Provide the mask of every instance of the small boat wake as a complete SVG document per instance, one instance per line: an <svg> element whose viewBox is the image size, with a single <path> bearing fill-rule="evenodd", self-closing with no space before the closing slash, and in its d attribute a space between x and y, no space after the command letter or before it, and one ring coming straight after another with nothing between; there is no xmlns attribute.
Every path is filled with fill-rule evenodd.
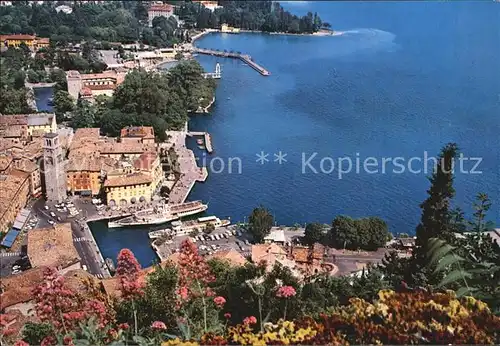
<svg viewBox="0 0 500 346"><path fill-rule="evenodd" d="M357 29L347 30L342 32L342 36L350 39L354 45L350 48L354 51L362 49L373 49L377 50L381 49L391 51L396 50L399 46L395 41L396 35L390 32L373 28L355 28Z"/></svg>

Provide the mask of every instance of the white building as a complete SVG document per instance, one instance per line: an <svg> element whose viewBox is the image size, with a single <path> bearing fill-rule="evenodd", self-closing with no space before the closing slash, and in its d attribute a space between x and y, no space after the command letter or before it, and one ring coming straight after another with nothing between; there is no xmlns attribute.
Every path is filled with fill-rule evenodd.
<svg viewBox="0 0 500 346"><path fill-rule="evenodd" d="M172 16L174 15L174 8L172 5L164 4L153 4L148 10L148 18L149 26L152 27L154 18L163 16L167 18L167 19Z"/></svg>
<svg viewBox="0 0 500 346"><path fill-rule="evenodd" d="M219 8L221 8L223 7L218 4L218 1L207 1L201 0L203 1L195 1L201 3L203 6L213 12L214 11Z"/></svg>
<svg viewBox="0 0 500 346"><path fill-rule="evenodd" d="M60 5L55 8L56 12L58 12L58 13L62 11L63 13L70 14L73 12L73 8L69 6L65 5Z"/></svg>

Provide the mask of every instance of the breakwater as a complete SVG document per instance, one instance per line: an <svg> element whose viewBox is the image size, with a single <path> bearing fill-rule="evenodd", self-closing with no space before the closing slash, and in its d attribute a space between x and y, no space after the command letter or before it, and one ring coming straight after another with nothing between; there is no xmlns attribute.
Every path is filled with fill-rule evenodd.
<svg viewBox="0 0 500 346"><path fill-rule="evenodd" d="M253 61L250 55L233 52L222 51L210 49L206 49L194 47L192 50L194 54L195 53L208 55L227 58L231 58L238 59L242 61L264 76L269 76L271 73L263 67L257 63Z"/></svg>

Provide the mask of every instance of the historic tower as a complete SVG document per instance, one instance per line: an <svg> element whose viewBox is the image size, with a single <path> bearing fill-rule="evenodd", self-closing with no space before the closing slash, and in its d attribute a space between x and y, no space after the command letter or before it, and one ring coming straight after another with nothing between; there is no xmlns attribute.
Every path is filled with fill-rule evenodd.
<svg viewBox="0 0 500 346"><path fill-rule="evenodd" d="M66 190L66 176L60 143L58 135L55 133L46 133L44 137L44 169L45 191L46 197L48 201L60 203L67 198Z"/></svg>

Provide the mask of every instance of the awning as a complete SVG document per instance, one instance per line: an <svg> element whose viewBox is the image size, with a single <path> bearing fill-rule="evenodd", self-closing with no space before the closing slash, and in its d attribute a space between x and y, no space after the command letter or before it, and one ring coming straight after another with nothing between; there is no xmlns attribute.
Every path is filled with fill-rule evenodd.
<svg viewBox="0 0 500 346"><path fill-rule="evenodd" d="M15 223L14 221L13 228L18 230L22 230L22 229L24 225L25 224L17 221Z"/></svg>
<svg viewBox="0 0 500 346"><path fill-rule="evenodd" d="M17 237L19 233L19 230L13 229L13 228L9 230L9 231L5 236L2 241L0 245L5 246L3 247L11 248Z"/></svg>

